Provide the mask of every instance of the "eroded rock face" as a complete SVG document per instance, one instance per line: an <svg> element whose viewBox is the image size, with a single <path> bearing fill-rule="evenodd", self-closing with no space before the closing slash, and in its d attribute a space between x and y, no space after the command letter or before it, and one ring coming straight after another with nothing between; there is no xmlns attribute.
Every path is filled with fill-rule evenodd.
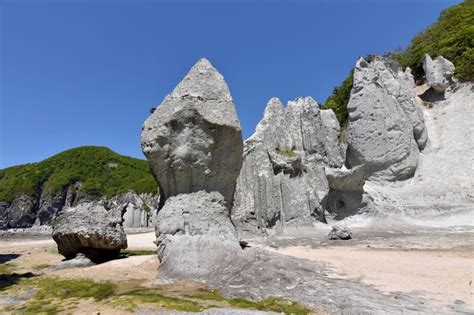
<svg viewBox="0 0 474 315"><path fill-rule="evenodd" d="M153 222L159 201L159 196L151 194L138 194L132 190L127 191L129 192L117 196L108 201L109 204L117 206L125 206L125 212L123 216L124 221L123 224L124 228L130 228L134 229L139 228L144 228L153 226Z"/></svg>
<svg viewBox="0 0 474 315"><path fill-rule="evenodd" d="M268 103L262 120L258 125L254 134L245 142L244 161L237 183L232 219L238 229L251 232L265 232L269 229L291 226L312 225L313 220L324 220L324 212L321 205L329 190L324 170L324 165L339 167L343 164L343 154L338 142L339 125L332 110L321 111L318 105L311 97L291 100L286 108L277 98L272 98Z"/></svg>
<svg viewBox="0 0 474 315"><path fill-rule="evenodd" d="M326 167L325 171L329 184L330 190L325 202L326 208L331 215L333 215L335 219L342 219L353 214L357 213L360 208L366 205L364 201L364 194L365 174L363 164L350 169L343 168L337 169Z"/></svg>
<svg viewBox="0 0 474 315"><path fill-rule="evenodd" d="M447 88L453 83L452 78L455 68L453 63L441 56L436 57L434 60L426 53L423 60L423 67L428 85L432 87L436 91L440 93L444 93Z"/></svg>
<svg viewBox="0 0 474 315"><path fill-rule="evenodd" d="M26 228L31 227L34 223L36 219L37 202L33 197L22 194L15 197L11 204L4 202L0 203L0 229L17 228Z"/></svg>
<svg viewBox="0 0 474 315"><path fill-rule="evenodd" d="M73 259L80 252L94 262L102 262L113 258L119 254L121 249L127 248L127 239L122 225L123 219L122 217L125 210L124 206L109 208L106 204L99 202L87 202L65 210L58 219L58 223L53 229L53 238L57 244L59 253L68 259Z"/></svg>
<svg viewBox="0 0 474 315"><path fill-rule="evenodd" d="M169 198L159 212L155 222L158 250L158 255L160 259L160 272L164 272L169 277L179 277L188 276L193 277L203 277L216 266L223 256L238 252L240 249L235 229L230 220L228 210L225 205L225 198L218 192L210 192L201 191L194 193L177 195Z"/></svg>
<svg viewBox="0 0 474 315"><path fill-rule="evenodd" d="M207 59L201 59L192 68L171 94L166 97L162 103L144 123L141 139L143 151L150 163L159 184L162 201L179 194L195 192L202 190L220 192L225 198L229 207L232 203L235 186L235 179L238 175L241 167L243 146L240 126L233 101L226 83L223 78Z"/></svg>
<svg viewBox="0 0 474 315"><path fill-rule="evenodd" d="M234 255L240 248L235 229L230 220L229 211L232 206L236 180L242 164L243 145L240 126L231 95L223 78L206 58L197 62L185 77L172 92L144 123L142 135L142 149L148 160L159 184L161 195L160 205L155 224L161 277L200 278L212 271L218 260L227 255Z"/></svg>
<svg viewBox="0 0 474 315"><path fill-rule="evenodd" d="M382 57L376 57L369 62L362 58L358 60L354 72L354 81L348 106L349 116L347 135L348 149L346 163L351 167L363 164L367 176L391 181L406 179L413 176L417 165L419 151L425 147L428 137L421 109L417 103L414 91L414 80L408 67L404 73L397 63Z"/></svg>

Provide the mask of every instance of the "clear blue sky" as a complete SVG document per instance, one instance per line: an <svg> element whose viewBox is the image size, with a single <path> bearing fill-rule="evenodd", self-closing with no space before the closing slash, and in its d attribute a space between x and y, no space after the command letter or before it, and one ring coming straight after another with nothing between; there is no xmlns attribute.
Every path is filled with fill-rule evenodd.
<svg viewBox="0 0 474 315"><path fill-rule="evenodd" d="M207 57L224 76L234 98L245 138L252 134L268 100L274 95L285 101L301 96L312 96L320 102L324 101L335 86L342 82L359 56L389 51L407 45L412 37L434 22L441 10L462 1L435 0L309 1L168 1L50 1L0 0L0 90L0 168L41 160L68 148L85 145L102 145L126 155L143 158L139 140L142 123L149 114L149 108L158 105L200 57Z"/></svg>

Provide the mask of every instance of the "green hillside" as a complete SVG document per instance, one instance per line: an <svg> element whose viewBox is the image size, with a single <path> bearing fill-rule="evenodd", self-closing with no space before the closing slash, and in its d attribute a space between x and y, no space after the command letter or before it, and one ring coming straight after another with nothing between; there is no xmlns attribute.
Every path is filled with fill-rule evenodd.
<svg viewBox="0 0 474 315"><path fill-rule="evenodd" d="M424 74L422 66L423 54L428 53L433 58L441 55L453 62L456 68L455 72L455 76L462 81L474 81L474 0L467 0L462 3L449 8L441 12L437 22L418 35L414 37L409 47L400 56L399 60L403 66L411 68L415 78L419 80L423 78Z"/></svg>
<svg viewBox="0 0 474 315"><path fill-rule="evenodd" d="M120 155L105 147L85 146L64 151L41 162L17 166L0 170L0 201L11 202L15 196L21 193L37 197L43 191L52 194L57 193L67 186L76 182L82 182L81 192L93 197L105 196L109 197L123 193L130 189L134 190L138 193L157 192L157 185L149 169L147 161Z"/></svg>
<svg viewBox="0 0 474 315"><path fill-rule="evenodd" d="M456 68L455 76L462 81L474 81L474 0L467 0L462 3L442 11L436 23L429 27L421 33L414 37L408 48L402 53L388 54L397 58L403 67L410 67L414 76L417 81L423 80L424 74L422 63L424 54L428 53L434 58L441 55L453 62ZM329 108L334 110L341 126L345 127L347 123L347 107L352 86L352 78L353 72L352 70L340 86L336 87L323 105L324 110Z"/></svg>

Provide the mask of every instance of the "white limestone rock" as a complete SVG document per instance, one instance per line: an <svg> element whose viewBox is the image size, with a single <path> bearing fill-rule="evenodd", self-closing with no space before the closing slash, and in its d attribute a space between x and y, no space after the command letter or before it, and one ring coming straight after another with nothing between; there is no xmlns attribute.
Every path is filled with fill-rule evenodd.
<svg viewBox="0 0 474 315"><path fill-rule="evenodd" d="M338 143L339 125L331 110L321 111L318 104L310 97L291 100L286 108L276 97L269 100L262 119L259 123L254 134L245 142L243 165L237 183L234 206L232 210L232 222L241 231L270 233L270 230L277 231L289 226L311 225L316 220L324 221L324 212L321 204L329 191L329 187L324 171L324 166L340 167L343 162L343 153Z"/></svg>
<svg viewBox="0 0 474 315"><path fill-rule="evenodd" d="M426 53L423 60L423 67L428 85L432 87L436 91L440 93L444 93L449 86L453 83L452 78L455 68L453 63L441 56L436 57L434 60Z"/></svg>
<svg viewBox="0 0 474 315"><path fill-rule="evenodd" d="M217 261L228 255L232 255L241 250L229 212L232 206L236 180L242 164L243 144L240 125L232 98L224 79L207 59L201 59L192 68L181 82L144 123L142 134L142 149L148 160L159 185L161 198L158 212L155 221L155 227L160 265L160 277L187 279L202 279L212 271Z"/></svg>
<svg viewBox="0 0 474 315"><path fill-rule="evenodd" d="M409 68L403 72L397 63L385 58L377 56L369 62L362 58L358 60L354 72L354 81L348 108L349 115L347 133L348 148L346 162L349 167L364 165L365 173L369 177L392 181L397 180L402 180L412 177L416 169L419 152L425 147L428 137L421 108L417 103L414 91L414 81Z"/></svg>
<svg viewBox="0 0 474 315"><path fill-rule="evenodd" d="M153 172L157 179L159 185L162 202L172 196L204 190L209 192L214 191L220 192L226 199L228 208L232 204L235 182L241 168L243 144L240 125L232 98L227 85L223 78L207 59L201 59L196 63L173 91L145 122L142 131L141 140L143 152L149 161Z"/></svg>

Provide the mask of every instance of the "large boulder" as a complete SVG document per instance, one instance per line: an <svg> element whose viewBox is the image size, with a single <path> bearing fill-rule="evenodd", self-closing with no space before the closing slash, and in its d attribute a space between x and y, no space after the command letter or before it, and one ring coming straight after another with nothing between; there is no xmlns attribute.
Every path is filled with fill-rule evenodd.
<svg viewBox="0 0 474 315"><path fill-rule="evenodd" d="M447 88L453 83L452 77L454 73L455 68L453 63L441 56L436 57L434 60L426 53L423 60L423 67L428 85L432 87L435 91L440 93L444 93Z"/></svg>
<svg viewBox="0 0 474 315"><path fill-rule="evenodd" d="M365 172L368 177L392 181L397 180L402 180L412 177L416 169L419 152L425 147L428 137L424 122L422 111L416 100L414 79L409 68L403 71L396 61L377 56L369 62L362 58L358 60L354 72L353 86L348 106L349 115L347 133L348 148L346 162L349 167L364 165Z"/></svg>
<svg viewBox="0 0 474 315"><path fill-rule="evenodd" d="M216 261L224 256L233 255L241 249L234 228L230 220L229 211L232 206L236 180L242 164L243 143L240 126L233 101L226 83L222 77L207 59L201 59L191 69L182 81L145 122L142 133L142 149L159 184L161 199L155 224L161 277L202 278L214 268Z"/></svg>
<svg viewBox="0 0 474 315"><path fill-rule="evenodd" d="M232 98L227 85L222 76L207 59L200 59L173 91L144 123L141 137L142 149L149 162L158 182L162 201L179 194L196 192L200 190L210 191L219 191L225 198L229 208L232 203L235 186L235 180L239 173L242 162L242 156L243 144L240 125Z"/></svg>
<svg viewBox="0 0 474 315"><path fill-rule="evenodd" d="M102 202L86 202L65 210L58 219L58 223L53 227L53 238L58 246L58 252L67 259L71 259L81 252L93 262L102 262L113 258L119 254L121 250L127 248L127 239L122 225L123 221L122 217L125 210L124 206L108 208L110 207Z"/></svg>
<svg viewBox="0 0 474 315"><path fill-rule="evenodd" d="M324 221L324 212L321 205L329 190L323 166L340 167L343 163L343 153L338 141L339 125L332 110L321 111L318 104L310 97L291 100L285 108L278 98L273 98L268 102L263 118L258 125L254 134L245 142L244 161L237 184L234 207L232 211L232 219L237 228L243 231L268 233L272 229L276 231L292 226L312 225L315 219Z"/></svg>

